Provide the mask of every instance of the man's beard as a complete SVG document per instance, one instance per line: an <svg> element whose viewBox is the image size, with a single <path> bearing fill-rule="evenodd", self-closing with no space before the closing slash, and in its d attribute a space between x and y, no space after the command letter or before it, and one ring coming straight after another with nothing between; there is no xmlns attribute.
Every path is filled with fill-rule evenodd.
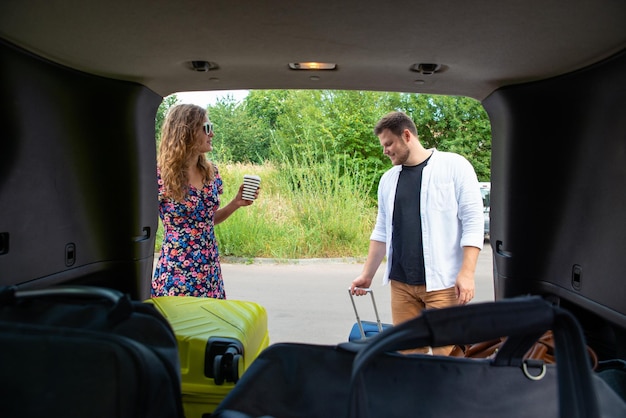
<svg viewBox="0 0 626 418"><path fill-rule="evenodd" d="M409 148L406 144L402 144L404 145L401 150L395 153L395 160L391 160L394 165L402 165L406 163L406 162L409 158L410 154Z"/></svg>

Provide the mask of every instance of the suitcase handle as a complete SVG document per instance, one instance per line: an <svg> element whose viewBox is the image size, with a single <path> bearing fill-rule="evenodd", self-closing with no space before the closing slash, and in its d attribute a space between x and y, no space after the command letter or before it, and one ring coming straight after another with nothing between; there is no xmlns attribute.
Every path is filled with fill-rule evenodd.
<svg viewBox="0 0 626 418"><path fill-rule="evenodd" d="M396 326L375 338L368 340L353 361L350 394L350 417L368 417L368 412L364 409L365 387L362 376L364 370L378 356L387 352L408 349L421 346L434 346L475 343L503 336L522 337L553 329L558 359L557 366L557 376L559 391L559 408L561 417L600 417L598 404L591 376L591 367L581 329L573 315L561 308L552 305L540 297L518 297L497 302L483 303L424 311L421 316Z"/></svg>
<svg viewBox="0 0 626 418"><path fill-rule="evenodd" d="M25 290L19 290L15 285L7 288L0 290L0 305L4 305L15 302L20 299L49 299L60 298L77 300L83 300L104 301L112 307L107 316L108 321L115 324L128 318L132 315L133 309L132 304L128 296L116 290L107 288L88 286L60 286L43 289Z"/></svg>
<svg viewBox="0 0 626 418"><path fill-rule="evenodd" d="M349 287L348 291L355 314L357 323L362 337L364 340L366 337L365 332L360 318L358 312L354 299L354 296L351 289ZM383 332L383 327L379 315L374 297L373 290L370 288L358 288L365 291L370 294L376 318L377 325L379 332Z"/></svg>

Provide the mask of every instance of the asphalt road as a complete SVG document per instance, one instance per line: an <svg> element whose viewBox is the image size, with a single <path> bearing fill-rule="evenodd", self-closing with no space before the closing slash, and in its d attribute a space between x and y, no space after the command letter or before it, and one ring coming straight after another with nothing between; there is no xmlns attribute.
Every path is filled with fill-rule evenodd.
<svg viewBox="0 0 626 418"><path fill-rule="evenodd" d="M271 343L282 342L299 342L317 344L335 344L346 341L350 330L355 322L355 317L348 292L351 281L360 273L363 264L331 260L315 260L293 263L257 262L253 264L222 263L223 275L228 299L254 301L267 309L269 332ZM484 248L479 257L476 275L476 296L472 303L494 300L492 273L492 253L489 242L485 242ZM384 264L379 269L372 285L380 317L383 322L391 322L389 286L382 286L382 277ZM355 299L361 320L375 320L374 312L368 295Z"/></svg>

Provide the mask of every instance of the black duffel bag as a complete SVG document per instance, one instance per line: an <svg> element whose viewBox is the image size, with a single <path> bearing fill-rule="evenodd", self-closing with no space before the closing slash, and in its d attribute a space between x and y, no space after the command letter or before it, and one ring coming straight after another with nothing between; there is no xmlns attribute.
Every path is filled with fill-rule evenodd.
<svg viewBox="0 0 626 418"><path fill-rule="evenodd" d="M128 296L111 289L77 286L73 287L56 287L43 290L20 291L13 287L0 289L0 416L25 418L34 417L92 418L183 417L179 360L176 339L170 326L164 318L152 305L131 301Z"/></svg>
<svg viewBox="0 0 626 418"><path fill-rule="evenodd" d="M600 379L592 373L582 333L574 317L568 312L537 297L525 297L489 303L484 303L427 311L421 316L361 342L328 346L284 343L271 346L256 359L233 390L216 409L213 418L273 417L278 418L334 417L367 418L443 417L456 416L482 418L489 417L570 418L626 417L626 404ZM432 356L419 354L405 355L396 351L418 347L476 343L507 335L507 341L493 359L474 359ZM527 349L549 328L555 332L557 365L523 359Z"/></svg>

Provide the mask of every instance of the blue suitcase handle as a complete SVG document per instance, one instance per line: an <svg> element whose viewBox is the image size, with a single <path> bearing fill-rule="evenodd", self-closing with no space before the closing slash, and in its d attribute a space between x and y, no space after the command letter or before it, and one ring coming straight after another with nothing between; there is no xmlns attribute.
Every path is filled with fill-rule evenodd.
<svg viewBox="0 0 626 418"><path fill-rule="evenodd" d="M358 312L351 289L349 287L348 291L355 314L358 326L362 339L366 339L366 333L364 329L363 324L359 316ZM378 330L378 332L382 332L384 328L379 316L372 288L368 288L366 289L360 289L366 291L370 295L376 318L376 323Z"/></svg>

